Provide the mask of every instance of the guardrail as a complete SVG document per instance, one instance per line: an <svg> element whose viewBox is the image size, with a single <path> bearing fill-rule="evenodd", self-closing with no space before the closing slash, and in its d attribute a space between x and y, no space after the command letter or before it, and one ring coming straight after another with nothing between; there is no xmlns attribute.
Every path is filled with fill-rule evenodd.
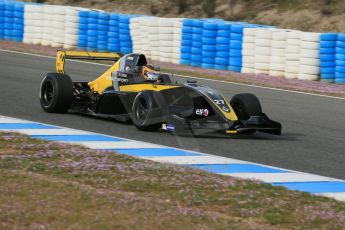
<svg viewBox="0 0 345 230"><path fill-rule="evenodd" d="M142 15L129 15L75 7L26 3L9 0L0 0L0 39L70 49L78 48L93 51L130 53L135 52L145 53L151 59L160 61L193 66L210 69L227 70L245 73L262 74L268 74L279 77L296 78L303 80L319 80L328 82L345 83L345 35L334 33L314 33L276 28L270 26L251 24L243 22L231 22L220 19L201 19L161 18Z"/></svg>

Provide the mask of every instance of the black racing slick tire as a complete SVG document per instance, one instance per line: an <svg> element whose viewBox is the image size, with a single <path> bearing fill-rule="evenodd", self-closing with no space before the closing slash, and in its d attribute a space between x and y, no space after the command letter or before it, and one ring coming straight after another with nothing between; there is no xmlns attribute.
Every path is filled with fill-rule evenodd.
<svg viewBox="0 0 345 230"><path fill-rule="evenodd" d="M262 110L260 102L256 96L252 94L246 93L244 94L238 94L232 97L230 101L230 103L236 114L239 120L247 120L252 116L258 116L262 114Z"/></svg>
<svg viewBox="0 0 345 230"><path fill-rule="evenodd" d="M143 91L138 93L133 103L132 112L132 118L133 122L137 129L145 131L155 131L161 128L162 124L167 118L167 112L163 96L159 92L153 91Z"/></svg>
<svg viewBox="0 0 345 230"><path fill-rule="evenodd" d="M71 79L68 75L57 73L48 73L41 83L40 92L40 103L43 110L47 112L54 113L63 113L67 112L71 105L73 98L73 84Z"/></svg>

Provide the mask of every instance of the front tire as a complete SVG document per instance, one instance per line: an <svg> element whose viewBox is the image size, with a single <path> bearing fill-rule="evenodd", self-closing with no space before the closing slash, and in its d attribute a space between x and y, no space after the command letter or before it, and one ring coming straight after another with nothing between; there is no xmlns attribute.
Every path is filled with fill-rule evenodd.
<svg viewBox="0 0 345 230"><path fill-rule="evenodd" d="M252 94L247 93L245 94L238 94L232 97L230 101L230 103L236 114L239 120L247 120L252 116L258 116L262 114L262 110L260 102L256 96Z"/></svg>
<svg viewBox="0 0 345 230"><path fill-rule="evenodd" d="M46 77L42 80L40 91L40 103L43 110L50 113L65 113L69 109L73 99L73 83L71 79L68 75L57 73L48 73Z"/></svg>
<svg viewBox="0 0 345 230"><path fill-rule="evenodd" d="M166 120L167 114L166 108L165 106L164 99L160 93L155 91L143 91L138 93L133 103L132 111L133 115L132 118L133 122L137 129L145 131L155 131L161 128L162 123Z"/></svg>

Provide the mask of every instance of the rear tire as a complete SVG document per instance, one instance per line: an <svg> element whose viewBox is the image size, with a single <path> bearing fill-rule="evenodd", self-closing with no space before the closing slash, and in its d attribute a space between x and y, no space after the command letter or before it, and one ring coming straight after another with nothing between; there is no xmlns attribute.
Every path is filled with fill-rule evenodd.
<svg viewBox="0 0 345 230"><path fill-rule="evenodd" d="M155 131L161 128L163 122L166 121L167 115L166 107L165 106L164 99L160 93L155 91L143 91L138 93L133 103L132 111L133 115L132 118L133 122L137 129L145 131Z"/></svg>
<svg viewBox="0 0 345 230"><path fill-rule="evenodd" d="M230 101L230 103L236 114L239 120L247 120L252 116L258 116L262 114L262 110L260 102L256 96L252 94L246 94L238 94L232 97Z"/></svg>
<svg viewBox="0 0 345 230"><path fill-rule="evenodd" d="M65 113L70 108L73 98L73 83L71 79L68 75L57 73L48 73L46 77L42 80L40 91L40 101L42 109L47 112L54 113Z"/></svg>

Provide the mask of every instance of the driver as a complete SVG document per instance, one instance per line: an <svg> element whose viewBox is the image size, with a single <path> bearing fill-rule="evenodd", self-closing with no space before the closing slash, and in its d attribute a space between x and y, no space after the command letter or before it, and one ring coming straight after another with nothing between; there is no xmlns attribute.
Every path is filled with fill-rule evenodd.
<svg viewBox="0 0 345 230"><path fill-rule="evenodd" d="M141 70L141 75L144 79L146 81L159 82L159 77L160 73L159 72L155 70L154 66L150 65L144 65Z"/></svg>

